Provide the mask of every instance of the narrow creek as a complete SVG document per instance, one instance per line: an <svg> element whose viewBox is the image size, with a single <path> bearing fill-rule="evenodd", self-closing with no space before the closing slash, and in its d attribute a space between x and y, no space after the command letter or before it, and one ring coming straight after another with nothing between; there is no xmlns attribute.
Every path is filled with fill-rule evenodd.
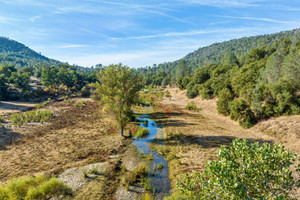
<svg viewBox="0 0 300 200"><path fill-rule="evenodd" d="M153 158L153 159L149 167L150 172L149 175L151 185L155 190L155 198L160 199L161 199L165 196L167 196L170 194L171 186L171 182L169 178L169 175L168 162L166 159L159 155L160 154L156 151L152 151L149 146L153 141L153 140L158 132L163 131L162 127L159 127L155 121L151 120L150 119L149 115L146 114L138 115L137 119L142 123L138 125L144 128L148 128L150 132L149 134L144 137L140 138L135 138L135 140L133 143L141 153L147 154L152 152ZM154 165L158 166L159 162L163 164L163 168L154 170ZM147 123L143 123L143 121L147 121Z"/></svg>

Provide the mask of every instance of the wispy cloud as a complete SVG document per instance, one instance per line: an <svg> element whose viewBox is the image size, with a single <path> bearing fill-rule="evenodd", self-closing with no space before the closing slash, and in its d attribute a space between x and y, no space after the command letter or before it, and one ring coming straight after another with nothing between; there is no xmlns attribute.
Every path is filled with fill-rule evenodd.
<svg viewBox="0 0 300 200"><path fill-rule="evenodd" d="M19 21L15 18L8 17L2 16L0 16L0 23L3 24L8 24L15 21Z"/></svg>
<svg viewBox="0 0 300 200"><path fill-rule="evenodd" d="M291 21L287 21L279 20L268 18L261 18L251 17L247 17L231 16L217 16L220 17L224 18L239 19L246 20L261 21L267 22L278 23L286 24L288 23L292 23Z"/></svg>
<svg viewBox="0 0 300 200"><path fill-rule="evenodd" d="M124 38L110 38L113 39L137 39L135 40L144 39L158 38L167 37L186 36L200 35L202 34L217 33L234 32L245 31L250 28L245 27L241 27L239 28L227 29L223 28L221 29L203 30L194 30L182 32L169 32L157 34L149 35L136 36Z"/></svg>
<svg viewBox="0 0 300 200"><path fill-rule="evenodd" d="M65 44L56 46L58 48L80 48L87 47L87 45L77 44Z"/></svg>
<svg viewBox="0 0 300 200"><path fill-rule="evenodd" d="M41 16L39 15L35 16L34 16L30 18L30 22L34 23L35 22L37 21L35 20L41 19Z"/></svg>
<svg viewBox="0 0 300 200"><path fill-rule="evenodd" d="M178 0L178 1L183 3L194 4L210 6L217 7L255 7L259 5L258 3L261 2L265 1L263 0Z"/></svg>

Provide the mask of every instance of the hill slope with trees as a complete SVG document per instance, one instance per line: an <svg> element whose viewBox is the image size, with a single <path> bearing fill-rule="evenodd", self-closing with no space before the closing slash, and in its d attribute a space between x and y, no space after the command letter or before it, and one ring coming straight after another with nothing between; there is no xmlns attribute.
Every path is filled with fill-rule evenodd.
<svg viewBox="0 0 300 200"><path fill-rule="evenodd" d="M234 120L239 121L240 125L248 128L261 119L277 116L299 114L300 112L300 100L299 96L300 86L300 29L296 29L291 31L282 32L275 34L238 39L201 48L178 61L160 65L156 66L158 67L138 69L146 78L147 85L160 85L164 86L168 84L172 85L177 84L180 90L187 90L186 94L188 98L193 98L200 95L205 99L218 97L218 113L228 116Z"/></svg>

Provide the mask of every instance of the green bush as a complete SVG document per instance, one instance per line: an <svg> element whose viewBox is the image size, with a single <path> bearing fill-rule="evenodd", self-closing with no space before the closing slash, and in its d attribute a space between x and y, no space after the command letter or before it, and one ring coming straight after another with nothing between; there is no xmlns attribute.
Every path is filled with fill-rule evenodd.
<svg viewBox="0 0 300 200"><path fill-rule="evenodd" d="M4 118L1 114L0 116L0 121L1 123L5 122Z"/></svg>
<svg viewBox="0 0 300 200"><path fill-rule="evenodd" d="M263 199L289 199L289 193L298 181L295 177L294 179L290 167L295 161L297 155L288 151L281 144L275 144L263 143L261 146L258 142L250 144L247 140L235 139L230 147L222 146L218 153L217 152L218 159L207 163L205 171L198 174L193 172L192 174L185 176L184 180L177 182L177 191L181 193L177 199ZM178 197L178 193L176 193L174 197Z"/></svg>
<svg viewBox="0 0 300 200"><path fill-rule="evenodd" d="M150 132L150 130L146 128L147 129L143 128L139 128L137 132L135 134L136 137L143 137L149 134Z"/></svg>
<svg viewBox="0 0 300 200"><path fill-rule="evenodd" d="M13 200L17 199L22 200L27 200L48 199L57 197L72 196L73 194L72 190L63 183L59 181L55 178L49 178L43 175L34 177L13 179L7 182L4 186L0 187L0 200Z"/></svg>
<svg viewBox="0 0 300 200"><path fill-rule="evenodd" d="M15 113L10 115L10 120L11 120L13 125L21 126L26 123L32 122L36 122L43 123L47 121L53 116L53 112L49 110L38 110L36 111L28 111L24 113Z"/></svg>
<svg viewBox="0 0 300 200"><path fill-rule="evenodd" d="M228 116L230 114L229 103L230 102L234 99L234 97L233 93L230 89L226 88L222 90L219 95L217 103L217 109L218 113L222 114L226 116Z"/></svg>
<svg viewBox="0 0 300 200"><path fill-rule="evenodd" d="M160 162L157 166L157 169L162 169L164 167L163 163Z"/></svg>
<svg viewBox="0 0 300 200"><path fill-rule="evenodd" d="M192 110L198 112L200 110L195 103L189 103L186 105L186 109L188 110Z"/></svg>
<svg viewBox="0 0 300 200"><path fill-rule="evenodd" d="M256 120L254 114L250 108L250 107L244 100L240 99L237 99L229 103L230 113L230 119L237 121L238 121L240 125L246 128L248 128L252 127Z"/></svg>

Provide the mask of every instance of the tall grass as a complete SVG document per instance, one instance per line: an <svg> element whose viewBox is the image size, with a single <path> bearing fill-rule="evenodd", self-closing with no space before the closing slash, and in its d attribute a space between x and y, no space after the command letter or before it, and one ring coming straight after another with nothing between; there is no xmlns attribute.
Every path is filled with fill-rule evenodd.
<svg viewBox="0 0 300 200"><path fill-rule="evenodd" d="M30 111L22 113L15 113L10 115L10 120L11 120L13 125L21 126L26 123L32 122L36 122L43 123L47 121L53 116L53 112L49 110L38 110L36 111Z"/></svg>
<svg viewBox="0 0 300 200"><path fill-rule="evenodd" d="M141 181L145 182L144 178L148 177L149 171L149 166L148 168L147 164L143 163L144 164L139 165L139 167L134 170L126 175L123 180L123 186L124 184L127 190L131 184Z"/></svg>
<svg viewBox="0 0 300 200"><path fill-rule="evenodd" d="M13 179L9 181L4 185L0 186L0 200L29 200L44 199L48 199L58 197L72 196L73 194L72 190L67 186L63 183L59 181L55 178L49 178L43 175L41 175L36 177L24 178Z"/></svg>

